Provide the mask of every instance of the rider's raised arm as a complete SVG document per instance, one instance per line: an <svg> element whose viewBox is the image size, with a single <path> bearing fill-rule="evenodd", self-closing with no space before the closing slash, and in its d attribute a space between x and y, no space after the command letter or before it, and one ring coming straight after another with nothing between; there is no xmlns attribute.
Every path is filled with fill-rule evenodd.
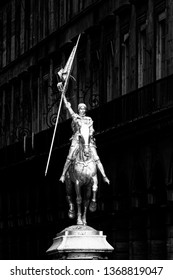
<svg viewBox="0 0 173 280"><path fill-rule="evenodd" d="M71 107L71 103L67 101L66 97L65 96L64 94L63 97L63 98L66 109L68 110L72 118L74 118L76 114Z"/></svg>

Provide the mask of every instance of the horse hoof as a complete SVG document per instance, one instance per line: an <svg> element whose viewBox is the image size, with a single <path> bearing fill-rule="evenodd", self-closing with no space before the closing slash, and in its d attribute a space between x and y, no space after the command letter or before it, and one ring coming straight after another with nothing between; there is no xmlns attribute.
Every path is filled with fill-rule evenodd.
<svg viewBox="0 0 173 280"><path fill-rule="evenodd" d="M75 217L75 211L70 211L69 209L68 216L70 219L74 219Z"/></svg>
<svg viewBox="0 0 173 280"><path fill-rule="evenodd" d="M83 223L81 219L78 219L77 221L77 225L83 225Z"/></svg>
<svg viewBox="0 0 173 280"><path fill-rule="evenodd" d="M89 207L90 212L95 212L97 208L97 203L95 201L91 201Z"/></svg>

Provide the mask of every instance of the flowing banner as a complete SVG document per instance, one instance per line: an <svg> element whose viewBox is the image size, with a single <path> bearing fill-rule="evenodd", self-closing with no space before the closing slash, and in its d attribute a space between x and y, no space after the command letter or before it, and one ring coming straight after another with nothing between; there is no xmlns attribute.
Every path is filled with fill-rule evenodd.
<svg viewBox="0 0 173 280"><path fill-rule="evenodd" d="M47 175L50 159L54 142L55 137L58 123L59 119L59 117L61 109L63 97L65 95L68 88L69 79L71 75L73 64L74 60L78 45L81 34L79 34L76 45L74 46L67 62L64 68L59 71L58 74L60 77L60 78L64 83L61 96L60 102L57 115L56 121L54 129L53 135L49 152L47 163L45 171L45 176Z"/></svg>

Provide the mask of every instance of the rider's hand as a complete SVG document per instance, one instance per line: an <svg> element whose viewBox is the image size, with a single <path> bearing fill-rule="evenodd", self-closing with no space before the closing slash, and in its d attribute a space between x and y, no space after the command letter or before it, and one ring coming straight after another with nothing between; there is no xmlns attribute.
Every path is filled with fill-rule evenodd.
<svg viewBox="0 0 173 280"><path fill-rule="evenodd" d="M62 92L63 88L63 83L61 82L60 81L57 85L58 90Z"/></svg>
<svg viewBox="0 0 173 280"><path fill-rule="evenodd" d="M63 183L65 182L65 176L62 175L59 180L60 181Z"/></svg>
<svg viewBox="0 0 173 280"><path fill-rule="evenodd" d="M110 184L110 180L106 177L104 177L104 182L108 184Z"/></svg>

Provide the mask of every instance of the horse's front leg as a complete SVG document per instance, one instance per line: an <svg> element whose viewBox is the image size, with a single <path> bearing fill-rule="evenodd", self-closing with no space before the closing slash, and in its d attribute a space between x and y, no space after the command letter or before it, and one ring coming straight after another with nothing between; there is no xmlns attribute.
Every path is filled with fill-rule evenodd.
<svg viewBox="0 0 173 280"><path fill-rule="evenodd" d="M73 194L73 188L71 180L69 174L67 173L65 181L66 187L66 197L69 207L68 216L70 219L74 219L75 217L75 209L73 199L72 200Z"/></svg>
<svg viewBox="0 0 173 280"><path fill-rule="evenodd" d="M87 213L88 206L84 206L83 216L82 217L83 225L87 225L86 217Z"/></svg>
<svg viewBox="0 0 173 280"><path fill-rule="evenodd" d="M91 194L91 189L92 185L91 183L89 184L85 187L86 192L85 190L84 195L84 209L82 218L83 222L84 225L88 224L87 223L86 219L88 207L89 205Z"/></svg>
<svg viewBox="0 0 173 280"><path fill-rule="evenodd" d="M76 180L75 185L76 195L77 211L77 225L79 225L83 224L81 216L81 206L82 202L81 191L80 187L81 187L79 182L80 181Z"/></svg>
<svg viewBox="0 0 173 280"><path fill-rule="evenodd" d="M98 181L97 176L96 174L93 178L93 182L92 189L93 194L92 199L90 204L89 209L91 212L95 212L97 208L96 195L97 195L98 185Z"/></svg>
<svg viewBox="0 0 173 280"><path fill-rule="evenodd" d="M74 204L72 200L71 196L66 196L67 200L67 201L69 205L68 217L71 219L74 219L75 217L75 209Z"/></svg>

